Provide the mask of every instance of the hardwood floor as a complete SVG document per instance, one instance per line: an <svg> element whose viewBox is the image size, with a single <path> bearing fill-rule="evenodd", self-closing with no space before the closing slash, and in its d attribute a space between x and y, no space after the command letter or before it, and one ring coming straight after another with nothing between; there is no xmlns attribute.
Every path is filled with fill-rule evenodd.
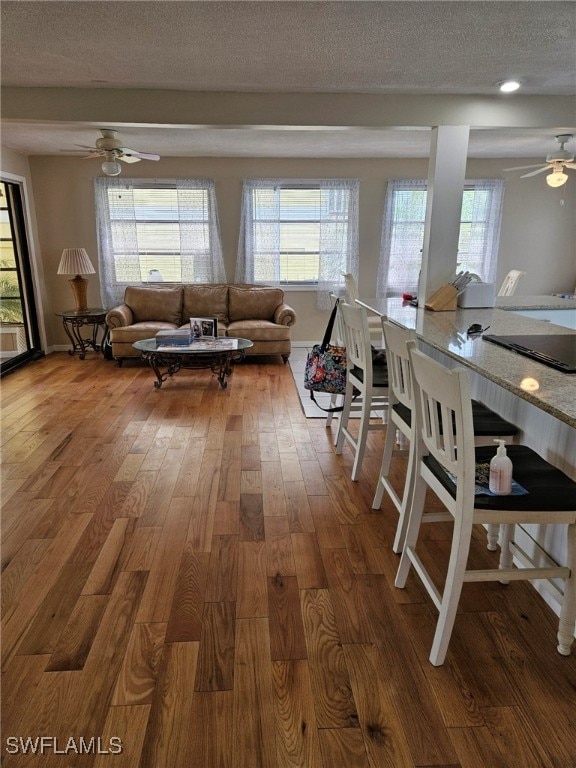
<svg viewBox="0 0 576 768"><path fill-rule="evenodd" d="M403 591L392 586L398 559L391 549L397 514L386 498L380 511L370 509L384 438L372 433L360 482L350 482L351 454L334 455L332 433L321 420L304 419L289 369L275 359L238 365L225 391L207 371L182 371L156 392L150 370L134 363L121 368L92 354L84 362L57 352L2 380L2 605L3 627L2 766L126 768L428 768L576 768L576 658L556 654L556 617L528 584L466 584L446 664L436 669L427 662L437 614L413 575ZM449 529L433 526L423 552L441 574L447 553ZM476 531L473 556L479 567L496 556L486 550L484 532ZM35 754L23 754L17 739L49 737ZM404 464L395 459L400 485ZM82 736L90 753L79 754Z"/></svg>

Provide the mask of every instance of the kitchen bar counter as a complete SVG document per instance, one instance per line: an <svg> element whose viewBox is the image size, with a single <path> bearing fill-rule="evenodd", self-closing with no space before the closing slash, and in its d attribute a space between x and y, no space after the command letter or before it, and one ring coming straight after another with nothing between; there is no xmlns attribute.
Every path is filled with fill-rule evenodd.
<svg viewBox="0 0 576 768"><path fill-rule="evenodd" d="M401 299L367 299L359 302L398 324L415 331L423 351L448 366L461 365L469 369L473 396L519 427L519 442L526 444L576 481L576 375L561 372L477 337L467 338L466 330L472 323L481 323L483 328L490 326L488 333L497 335L554 334L576 334L568 328L522 316L499 308L489 309L470 308L444 312L433 312L403 304ZM542 558L542 562L565 563L567 542L566 525L550 526L526 525L516 527L517 544L534 558ZM560 612L559 604L542 582L533 582L535 588L556 613ZM528 308L552 308L549 304L530 304ZM562 304L558 308L569 306Z"/></svg>
<svg viewBox="0 0 576 768"><path fill-rule="evenodd" d="M576 312L576 298L562 298L559 296L548 295L532 296L513 295L504 297L496 297L496 306L501 309L508 310L517 310L528 309L532 310L559 309L574 309Z"/></svg>
<svg viewBox="0 0 576 768"><path fill-rule="evenodd" d="M575 334L570 329L514 314L499 308L479 309L471 308L442 312L435 312L413 307L399 299L362 299L359 303L407 328L415 330L418 338L429 346L548 413L571 427L576 428L576 374L567 374L484 340L480 336L473 338L466 336L467 328L473 323L480 323L484 329L489 326L489 334L502 335L539 334ZM571 300L557 300L564 301L558 308L569 308Z"/></svg>

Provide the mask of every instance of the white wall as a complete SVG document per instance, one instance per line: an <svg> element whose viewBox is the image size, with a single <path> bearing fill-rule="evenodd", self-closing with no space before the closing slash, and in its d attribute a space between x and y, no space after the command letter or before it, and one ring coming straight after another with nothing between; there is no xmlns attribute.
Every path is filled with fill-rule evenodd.
<svg viewBox="0 0 576 768"><path fill-rule="evenodd" d="M427 177L428 160L373 159L182 158L167 157L156 163L143 162L123 169L123 175L141 178L206 177L215 179L227 280L233 280L239 231L242 179L252 177L344 177L360 179L360 293L366 296L374 295L375 290L386 182L390 178ZM507 178L498 273L499 282L511 267L527 271L517 293L548 293L570 289L576 282L575 241L576 176L572 174L568 183L560 189L550 189L542 176L519 180L519 174L502 174L501 166L522 165L539 160L520 158L511 163L507 160L469 160L467 178ZM93 178L100 173L99 162L67 157L44 156L29 158L32 188L37 208L39 250L46 283L45 317L49 344L67 344L56 312L72 303L67 278L56 274L61 252L66 247L86 247L96 267L97 251L93 190ZM316 309L314 293L298 291L287 294L287 301L296 309L298 318L293 330L293 340L317 340L322 336L327 314ZM89 277L89 304L100 304L98 275ZM8 162L27 164L26 158L11 158L7 151Z"/></svg>

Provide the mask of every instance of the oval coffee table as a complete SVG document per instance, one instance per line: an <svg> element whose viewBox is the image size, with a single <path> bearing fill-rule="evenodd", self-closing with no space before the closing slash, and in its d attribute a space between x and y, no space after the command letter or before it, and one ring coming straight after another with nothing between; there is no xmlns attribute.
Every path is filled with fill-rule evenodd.
<svg viewBox="0 0 576 768"><path fill-rule="evenodd" d="M219 337L213 340L193 342L188 345L158 346L155 338L145 339L134 343L133 347L140 351L142 359L147 360L155 374L157 379L154 383L155 388L159 389L167 378L173 375L183 368L188 369L210 368L217 377L221 387L225 389L227 385L227 379L232 373L233 363L243 359L245 355L245 350L253 346L253 342L247 339L226 337Z"/></svg>

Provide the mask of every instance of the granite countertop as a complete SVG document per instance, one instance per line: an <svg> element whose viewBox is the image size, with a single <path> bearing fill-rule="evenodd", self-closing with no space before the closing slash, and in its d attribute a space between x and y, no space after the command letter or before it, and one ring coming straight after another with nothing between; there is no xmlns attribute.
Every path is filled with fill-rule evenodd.
<svg viewBox="0 0 576 768"><path fill-rule="evenodd" d="M559 334L576 335L573 330L547 322L513 314L500 308L458 309L454 311L436 312L413 307L404 303L399 299L362 299L364 303L400 325L415 330L418 338L464 365L538 407L571 426L576 428L576 374L567 374L484 340L480 337L468 338L466 332L471 323L481 323L483 328L490 326L489 333L497 335ZM569 308L570 300L558 300L567 302L557 308ZM537 308L533 303L530 308Z"/></svg>
<svg viewBox="0 0 576 768"><path fill-rule="evenodd" d="M533 296L511 295L513 296L499 297L496 298L496 306L501 309L506 310L517 310L528 309L532 310L561 309L576 309L576 296L573 298L563 298L551 295Z"/></svg>

